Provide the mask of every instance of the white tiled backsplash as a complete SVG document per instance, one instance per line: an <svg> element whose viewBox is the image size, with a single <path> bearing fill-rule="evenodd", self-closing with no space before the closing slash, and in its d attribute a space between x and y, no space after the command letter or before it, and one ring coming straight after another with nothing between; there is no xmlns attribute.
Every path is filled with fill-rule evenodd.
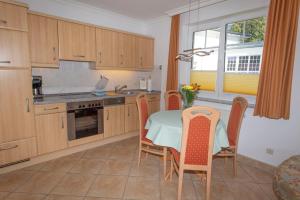
<svg viewBox="0 0 300 200"><path fill-rule="evenodd" d="M101 75L106 76L109 80L107 87L106 85L106 90L114 90L115 85L127 85L129 89L139 89L139 79L144 78L152 77L152 90L161 90L161 71L157 65L152 72L125 71L113 70L94 70L90 69L89 63L85 62L60 61L60 65L59 69L52 69L32 68L32 75L38 75L43 77L43 93L46 94L64 93L77 92L89 92L93 90L95 86Z"/></svg>

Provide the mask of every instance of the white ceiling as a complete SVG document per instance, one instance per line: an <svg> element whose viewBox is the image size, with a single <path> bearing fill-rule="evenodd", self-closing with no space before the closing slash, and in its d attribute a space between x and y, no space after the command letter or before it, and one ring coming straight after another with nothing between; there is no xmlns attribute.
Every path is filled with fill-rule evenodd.
<svg viewBox="0 0 300 200"><path fill-rule="evenodd" d="M181 7L186 5L189 4L189 0L76 0L76 1L92 6L112 11L120 14L139 19L143 20L147 20L165 15L167 11ZM193 0L191 1L195 1L197 0Z"/></svg>

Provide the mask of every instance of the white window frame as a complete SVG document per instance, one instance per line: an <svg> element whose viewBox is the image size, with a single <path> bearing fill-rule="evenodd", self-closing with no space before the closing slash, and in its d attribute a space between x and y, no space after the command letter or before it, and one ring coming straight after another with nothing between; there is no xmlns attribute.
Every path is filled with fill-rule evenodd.
<svg viewBox="0 0 300 200"><path fill-rule="evenodd" d="M193 45L193 37L194 32L207 30L208 29L212 29L221 28L220 41L219 47L218 66L217 74L216 87L214 92L206 91L200 91L197 97L208 99L216 100L220 102L224 101L225 102L231 101L234 97L238 96L242 96L246 98L249 102L251 104L255 105L256 96L250 95L230 93L226 93L223 91L224 87L224 82L225 67L226 60L225 62L226 44L226 24L245 20L252 19L264 16L267 17L267 8L262 8L256 10L238 14L228 16L223 18L219 18L212 20L197 23L190 27L190 33L189 38L192 38L192 39L189 43L191 49ZM192 61L188 70L187 76L190 76L191 69L192 65ZM190 84L190 77L187 77L187 83ZM238 65L235 67L238 68Z"/></svg>

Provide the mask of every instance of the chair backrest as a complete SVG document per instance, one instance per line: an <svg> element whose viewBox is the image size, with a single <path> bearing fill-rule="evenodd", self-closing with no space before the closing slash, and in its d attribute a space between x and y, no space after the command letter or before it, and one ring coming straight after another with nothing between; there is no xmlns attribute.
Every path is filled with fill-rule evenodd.
<svg viewBox="0 0 300 200"><path fill-rule="evenodd" d="M201 106L195 106L188 109L184 110L182 114L183 122L183 131L181 151L180 165L188 165L207 166L211 166L213 149L214 143L215 129L218 121L220 117L220 112L212 108Z"/></svg>
<svg viewBox="0 0 300 200"><path fill-rule="evenodd" d="M246 109L248 105L248 103L246 99L242 97L235 97L233 101L231 110L227 127L227 130L228 138L230 146L236 146L237 148L239 137L240 129L244 115Z"/></svg>
<svg viewBox="0 0 300 200"><path fill-rule="evenodd" d="M181 95L178 91L174 90L170 90L165 93L165 106L166 110L180 110L182 105L181 96Z"/></svg>
<svg viewBox="0 0 300 200"><path fill-rule="evenodd" d="M140 139L146 138L145 137L147 133L147 129L146 131L145 126L149 116L149 107L148 98L146 94L142 93L136 97L137 107L138 105L139 121Z"/></svg>

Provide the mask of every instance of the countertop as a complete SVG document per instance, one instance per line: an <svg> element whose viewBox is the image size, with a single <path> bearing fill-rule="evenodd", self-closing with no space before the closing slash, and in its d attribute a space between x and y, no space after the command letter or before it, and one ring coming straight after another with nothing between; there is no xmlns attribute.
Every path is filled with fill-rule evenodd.
<svg viewBox="0 0 300 200"><path fill-rule="evenodd" d="M83 101L103 100L104 99L111 98L124 97L135 96L142 92L144 92L148 94L159 94L162 92L158 91L154 91L148 92L144 90L123 90L126 91L133 91L133 93L131 94L126 94L116 93L113 91L106 91L107 95L103 96L100 97L95 95L90 92L81 93L63 94L52 94L46 95L41 99L35 99L34 102L35 105L51 104L56 103L65 103Z"/></svg>

